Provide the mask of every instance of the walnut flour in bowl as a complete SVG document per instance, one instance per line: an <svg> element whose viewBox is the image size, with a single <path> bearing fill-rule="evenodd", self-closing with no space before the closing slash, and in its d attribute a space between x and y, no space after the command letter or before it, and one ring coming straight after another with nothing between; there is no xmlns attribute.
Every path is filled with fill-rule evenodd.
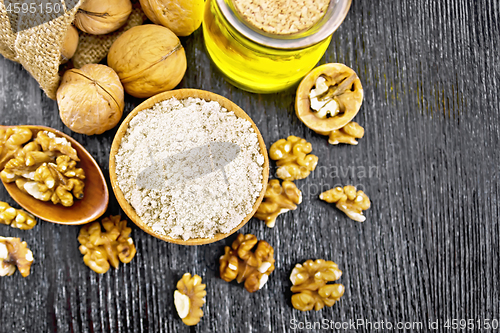
<svg viewBox="0 0 500 333"><path fill-rule="evenodd" d="M130 120L114 156L116 183L125 198L142 222L155 234L185 241L194 238L212 238L218 234L227 234L234 230L252 211L263 190L263 179L265 158L259 145L259 138L250 121L236 116L233 111L229 111L216 101L208 101L198 98L189 97L182 99L171 98L157 102L149 108L141 110Z"/></svg>

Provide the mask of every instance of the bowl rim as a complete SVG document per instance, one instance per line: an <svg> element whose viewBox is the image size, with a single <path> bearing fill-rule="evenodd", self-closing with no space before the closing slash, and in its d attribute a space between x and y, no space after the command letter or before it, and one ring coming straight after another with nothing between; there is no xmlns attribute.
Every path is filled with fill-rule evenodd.
<svg viewBox="0 0 500 333"><path fill-rule="evenodd" d="M184 245L200 245L212 243L223 239L234 233L244 226L254 215L263 199L267 186L269 175L269 159L265 143L261 134L258 128L250 117L238 105L226 98L217 94L207 91L196 89L178 89L160 93L151 97L144 101L133 109L122 122L116 133L111 146L109 157L109 170L111 186L120 206L128 217L140 228L147 233L166 242ZM192 238L188 240L174 238L154 232L153 229L141 221L135 210L126 199L117 182L116 171L116 164L115 156L119 149L121 141L127 130L130 122L140 111L150 108L158 102L172 98L185 99L190 97L203 99L207 101L216 101L223 107L230 111L233 111L237 117L246 119L250 122L257 135L260 149L264 157L262 187L260 194L254 204L251 212L234 228L228 234L217 233L213 238Z"/></svg>

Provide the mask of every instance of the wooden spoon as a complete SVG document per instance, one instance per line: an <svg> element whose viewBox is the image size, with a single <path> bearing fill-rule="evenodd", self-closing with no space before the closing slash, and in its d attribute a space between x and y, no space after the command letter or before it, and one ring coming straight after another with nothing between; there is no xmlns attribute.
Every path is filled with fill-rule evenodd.
<svg viewBox="0 0 500 333"><path fill-rule="evenodd" d="M43 220L50 222L67 225L79 225L91 222L97 219L106 211L109 200L109 194L107 184L102 172L99 166L90 154L86 151L84 147L71 137L55 129L43 126L25 125L19 125L32 131L34 139L39 131L48 131L53 133L60 137L66 138L76 150L80 159L78 166L84 170L86 175L84 193L84 198L79 200L75 198L74 203L71 207L65 207L60 204L55 205L50 201L46 202L38 200L20 190L15 183L3 183L7 191L16 202L27 211ZM0 129L4 129L18 126L4 126L0 125Z"/></svg>

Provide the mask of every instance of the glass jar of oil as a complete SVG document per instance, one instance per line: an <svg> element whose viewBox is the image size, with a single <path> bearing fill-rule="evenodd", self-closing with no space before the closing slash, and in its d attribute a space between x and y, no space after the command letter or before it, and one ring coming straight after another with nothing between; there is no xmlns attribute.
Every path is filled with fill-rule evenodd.
<svg viewBox="0 0 500 333"><path fill-rule="evenodd" d="M245 21L235 8L231 0L206 0L203 28L205 46L212 60L225 76L230 83L240 88L251 92L262 93L272 93L286 89L294 85L304 77L318 62L328 47L333 33L340 25L346 16L352 0L331 0L325 13L316 23L305 31L287 35L271 34L255 28Z"/></svg>

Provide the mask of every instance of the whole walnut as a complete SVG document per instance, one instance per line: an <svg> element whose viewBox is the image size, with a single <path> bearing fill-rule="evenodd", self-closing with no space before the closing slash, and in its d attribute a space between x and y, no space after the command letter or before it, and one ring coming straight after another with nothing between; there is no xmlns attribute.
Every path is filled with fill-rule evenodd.
<svg viewBox="0 0 500 333"><path fill-rule="evenodd" d="M108 65L116 71L123 85L126 92L135 97L144 98L172 89L182 80L187 67L185 52L177 36L168 28L162 26L149 24L134 27L126 31L118 37L111 47L108 54Z"/></svg>
<svg viewBox="0 0 500 333"><path fill-rule="evenodd" d="M161 0L140 0L141 6L146 15L153 23L162 25L170 29L178 36L188 36L197 29L198 29L202 22L204 11L204 0L185 0L181 1Z"/></svg>
<svg viewBox="0 0 500 333"><path fill-rule="evenodd" d="M71 59L76 51L78 44L79 40L79 36L78 31L73 25L70 25L68 29L65 37L63 41L61 52L61 63L67 62L70 58Z"/></svg>
<svg viewBox="0 0 500 333"><path fill-rule="evenodd" d="M116 30L125 24L132 10L132 4L130 0L85 0L76 14L74 24L81 30L87 33L97 35L106 34Z"/></svg>
<svg viewBox="0 0 500 333"><path fill-rule="evenodd" d="M96 134L100 134L116 126L120 120L123 113L124 105L124 94L123 87L117 74L110 68L104 65L96 64L88 64L79 69L71 69L65 72L57 92L57 99L60 115L62 122L74 132L90 135Z"/></svg>

